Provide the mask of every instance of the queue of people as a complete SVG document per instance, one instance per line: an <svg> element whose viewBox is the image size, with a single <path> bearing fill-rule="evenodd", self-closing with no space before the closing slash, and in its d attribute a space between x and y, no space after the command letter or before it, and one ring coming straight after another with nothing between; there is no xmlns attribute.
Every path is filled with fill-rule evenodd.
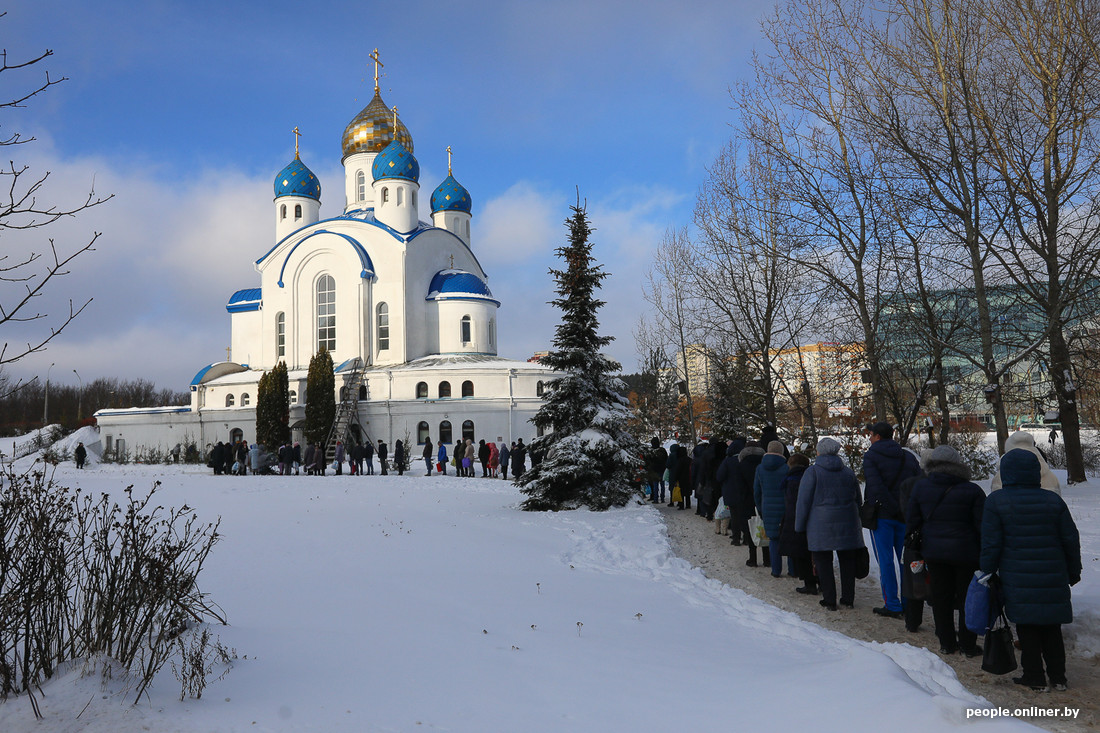
<svg viewBox="0 0 1100 733"><path fill-rule="evenodd" d="M814 458L790 451L770 427L757 441L740 436L702 441L691 450L675 441L666 447L654 437L643 459L650 502L684 510L696 499L696 514L709 521L728 512L732 546L748 546L748 567L767 567L775 579L783 576L783 557L787 557L787 575L800 579L797 593L820 597L819 604L829 611L855 608L855 580L866 575L871 551L878 564L881 604L871 609L880 618L904 620L906 631L919 631L927 597L941 654L976 658L984 654L977 635L966 627L963 611L972 579L998 576L1007 617L1016 627L1022 674L1012 681L1036 691L1067 689L1066 658L1061 626L1073 621L1070 587L1081 580L1082 566L1079 532L1045 459L1026 436L1007 445L989 495L973 481L968 464L950 444L916 453L896 443L890 424L867 425L869 448L862 456L866 481L863 490L855 473L840 456L841 444L829 436L818 441ZM865 542L865 528L870 532L870 549Z"/></svg>
<svg viewBox="0 0 1100 733"><path fill-rule="evenodd" d="M411 446L405 446L402 440L395 440L392 452L385 442L379 438L378 444L336 441L333 462L327 464L325 445L309 443L303 448L299 442L288 442L271 452L261 445L244 441L222 442L207 446L208 466L217 475L246 475L250 472L284 475L303 475L323 476L330 471L342 476L346 465L349 475L375 475L375 455L380 475L388 475L391 469L402 476L412 462ZM469 438L457 442L449 455L447 443L436 444L426 436L419 456L423 461L427 476L448 474L448 466L454 467L456 477L475 477L475 465L480 464L482 477L507 479L510 471L514 479L522 476L526 469L529 451L522 438L507 444L500 438L495 442L481 440L476 447ZM530 452L531 465L536 465L539 459L538 453Z"/></svg>

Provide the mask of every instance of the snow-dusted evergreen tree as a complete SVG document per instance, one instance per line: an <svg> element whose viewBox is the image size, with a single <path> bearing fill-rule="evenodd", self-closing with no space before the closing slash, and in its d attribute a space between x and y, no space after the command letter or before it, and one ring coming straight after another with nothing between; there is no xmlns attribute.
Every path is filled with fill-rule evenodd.
<svg viewBox="0 0 1100 733"><path fill-rule="evenodd" d="M257 387L256 412L256 428L257 442L272 450L290 440L289 415L290 409L288 371L285 362L279 362L273 369L262 376Z"/></svg>
<svg viewBox="0 0 1100 733"><path fill-rule="evenodd" d="M307 441L321 446L326 440L335 418L335 380L333 362L330 353L323 347L311 359L307 375L304 435Z"/></svg>
<svg viewBox="0 0 1100 733"><path fill-rule="evenodd" d="M625 504L638 494L634 481L643 448L626 429L631 414L622 382L612 375L620 370L620 365L599 352L614 339L598 334L597 310L605 304L594 296L606 274L593 259L589 239L591 230L585 209L578 204L566 224L570 230L569 244L556 250L567 266L562 270L550 269L557 282L558 298L550 302L563 312L554 338L554 348L541 362L560 373L543 395L544 403L533 419L536 426L547 433L531 442L530 452L542 456L541 461L523 474L517 482L528 497L523 503L524 510L558 510L587 506L598 511Z"/></svg>

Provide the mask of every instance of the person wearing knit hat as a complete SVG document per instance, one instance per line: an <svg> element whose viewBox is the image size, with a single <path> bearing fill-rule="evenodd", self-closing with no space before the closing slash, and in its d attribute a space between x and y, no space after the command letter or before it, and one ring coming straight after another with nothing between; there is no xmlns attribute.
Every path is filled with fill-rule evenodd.
<svg viewBox="0 0 1100 733"><path fill-rule="evenodd" d="M783 453L784 445L776 440L771 440L768 445L767 451L755 473L753 492L755 504L763 521L765 532L768 538L778 538L784 512L784 485L788 470L787 461ZM769 542L769 558L772 576L777 578L782 576L782 556L777 543Z"/></svg>
<svg viewBox="0 0 1100 733"><path fill-rule="evenodd" d="M996 573L1000 576L1006 615L1016 626L1020 644L1022 675L1012 681L1038 691L1047 690L1047 679L1056 690L1065 690L1067 685L1064 642L1060 625L1073 621L1070 587L1080 581L1082 570L1080 535L1065 501L1057 494L1041 487L1041 466L1036 456L1023 448L1007 451L999 463L1003 489L990 494L986 500L981 525L980 569L984 573Z"/></svg>
<svg viewBox="0 0 1100 733"><path fill-rule="evenodd" d="M919 532L922 537L919 548L913 548L926 563L930 580L933 616L941 654L950 655L961 651L969 657L976 657L982 653L975 634L966 627L963 609L969 585L978 564L980 545L980 530L986 495L978 485L970 481L970 469L957 451L949 445L940 445L922 455L926 476L918 480L912 490L907 510L906 536ZM955 617L957 612L960 618L956 628Z"/></svg>
<svg viewBox="0 0 1100 733"><path fill-rule="evenodd" d="M860 491L858 482L853 471L845 465L839 456L840 444L831 438L822 438L817 445L817 459L805 472L799 487L794 530L806 533L807 544L818 572L819 583L822 593L821 605L830 610L837 610L838 601L835 575L833 571L833 553L836 553L840 569L840 605L851 609L854 602L856 556L864 546L862 528L859 515Z"/></svg>

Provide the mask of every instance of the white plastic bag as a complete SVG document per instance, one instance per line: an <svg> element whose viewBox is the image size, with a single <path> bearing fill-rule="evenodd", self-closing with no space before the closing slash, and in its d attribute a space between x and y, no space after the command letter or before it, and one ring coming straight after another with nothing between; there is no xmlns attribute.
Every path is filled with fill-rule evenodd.
<svg viewBox="0 0 1100 733"><path fill-rule="evenodd" d="M716 519L730 519L731 515L730 509L724 504L724 499L720 498L715 513Z"/></svg>
<svg viewBox="0 0 1100 733"><path fill-rule="evenodd" d="M769 539L765 530L762 518L758 515L754 515L748 518L749 535L754 545L758 547L765 547L769 546Z"/></svg>

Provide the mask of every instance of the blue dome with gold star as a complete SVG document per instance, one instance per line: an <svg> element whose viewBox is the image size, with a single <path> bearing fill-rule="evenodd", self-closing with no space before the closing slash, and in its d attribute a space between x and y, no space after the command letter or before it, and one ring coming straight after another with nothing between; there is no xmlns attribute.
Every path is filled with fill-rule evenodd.
<svg viewBox="0 0 1100 733"><path fill-rule="evenodd" d="M431 213L435 213L443 211L459 211L470 214L472 203L470 194L450 173L431 195Z"/></svg>
<svg viewBox="0 0 1100 733"><path fill-rule="evenodd" d="M286 196L299 196L308 197L319 201L321 193L320 183L316 176L302 162L297 156L275 177L274 184L275 198Z"/></svg>
<svg viewBox="0 0 1100 733"><path fill-rule="evenodd" d="M376 157L372 165L372 174L375 181L386 179L400 179L418 182L420 171L418 162L409 150L398 140L394 140L385 147Z"/></svg>

